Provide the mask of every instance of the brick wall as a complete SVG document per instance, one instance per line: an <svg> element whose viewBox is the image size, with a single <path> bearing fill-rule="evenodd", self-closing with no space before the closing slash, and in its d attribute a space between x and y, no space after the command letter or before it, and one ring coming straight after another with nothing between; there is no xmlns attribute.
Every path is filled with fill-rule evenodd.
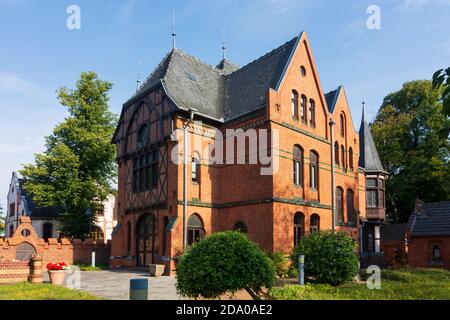
<svg viewBox="0 0 450 320"><path fill-rule="evenodd" d="M90 239L84 242L76 239L71 241L67 239L50 239L46 242L44 239L38 238L36 232L31 224L30 217L21 217L21 223L12 238L0 239L0 261L15 262L17 259L17 253L19 246L24 243L28 243L34 250L34 254L42 256L43 260L43 267L45 268L46 264L50 262L64 262L70 265L76 263L90 264L92 251L96 253L96 263L108 265L111 250L109 241L106 245L103 241L94 242Z"/></svg>
<svg viewBox="0 0 450 320"><path fill-rule="evenodd" d="M0 285L3 284L15 283L27 281L30 273L30 266L29 262L22 262L0 261Z"/></svg>
<svg viewBox="0 0 450 320"><path fill-rule="evenodd" d="M414 237L408 236L408 243L407 250L408 260L408 264L414 267L418 267L425 268L429 267L436 268L441 268L450 269L450 236L434 236ZM439 245L441 253L442 261L438 263L432 261L432 250L435 245Z"/></svg>

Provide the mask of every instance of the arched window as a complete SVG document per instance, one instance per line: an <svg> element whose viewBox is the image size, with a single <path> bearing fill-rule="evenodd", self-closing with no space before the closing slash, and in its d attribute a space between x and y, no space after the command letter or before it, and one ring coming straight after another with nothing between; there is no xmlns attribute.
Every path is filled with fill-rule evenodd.
<svg viewBox="0 0 450 320"><path fill-rule="evenodd" d="M43 226L43 232L42 236L46 242L49 238L53 238L53 224L51 223L44 223Z"/></svg>
<svg viewBox="0 0 450 320"><path fill-rule="evenodd" d="M348 222L352 225L356 225L357 222L355 209L354 206L354 194L353 190L349 189L347 191L347 216Z"/></svg>
<svg viewBox="0 0 450 320"><path fill-rule="evenodd" d="M304 234L304 222L305 218L303 213L299 213L299 212L294 215L294 246L297 246L302 238Z"/></svg>
<svg viewBox="0 0 450 320"><path fill-rule="evenodd" d="M341 160L342 168L345 169L346 167L346 158L345 149L344 145L341 145Z"/></svg>
<svg viewBox="0 0 450 320"><path fill-rule="evenodd" d="M192 178L192 182L197 183L201 182L200 181L200 161L198 156L196 154L192 159L192 166L191 170Z"/></svg>
<svg viewBox="0 0 450 320"><path fill-rule="evenodd" d="M334 158L335 164L339 166L340 162L339 144L338 142L335 142L334 151Z"/></svg>
<svg viewBox="0 0 450 320"><path fill-rule="evenodd" d="M344 193L342 188L341 187L337 187L336 190L336 220L338 225L342 225L344 222Z"/></svg>
<svg viewBox="0 0 450 320"><path fill-rule="evenodd" d="M204 236L205 232L204 231L203 223L201 219L197 214L193 214L188 220L188 245L190 246L195 243L199 242Z"/></svg>
<svg viewBox="0 0 450 320"><path fill-rule="evenodd" d="M238 221L234 224L233 229L233 230L238 231L242 233L247 234L248 230L248 228L245 222L241 221Z"/></svg>
<svg viewBox="0 0 450 320"><path fill-rule="evenodd" d="M128 255L131 255L131 246L132 236L131 232L132 232L131 226L131 222L129 221L128 220L127 227L127 249Z"/></svg>
<svg viewBox="0 0 450 320"><path fill-rule="evenodd" d="M303 151L301 147L296 145L295 147L294 145L293 158L294 156L293 165L293 177L294 185L299 186L303 186L303 166L304 160Z"/></svg>
<svg viewBox="0 0 450 320"><path fill-rule="evenodd" d="M352 170L354 170L353 161L353 150L350 146L349 151L349 158L348 163L349 161L349 166L350 170L354 171Z"/></svg>
<svg viewBox="0 0 450 320"><path fill-rule="evenodd" d="M298 100L298 95L297 91L293 90L292 93L291 103L292 107L292 114L293 118L298 119Z"/></svg>
<svg viewBox="0 0 450 320"><path fill-rule="evenodd" d="M310 187L315 190L318 190L319 182L319 157L318 155L315 151L311 151L310 154L309 158L310 176Z"/></svg>
<svg viewBox="0 0 450 320"><path fill-rule="evenodd" d="M306 68L303 66L301 66L300 69L301 74L304 78L306 75Z"/></svg>
<svg viewBox="0 0 450 320"><path fill-rule="evenodd" d="M309 116L310 126L315 127L315 101L311 99L310 102L309 112Z"/></svg>
<svg viewBox="0 0 450 320"><path fill-rule="evenodd" d="M441 263L442 261L441 250L439 245L437 244L433 246L432 251L432 262L435 263Z"/></svg>
<svg viewBox="0 0 450 320"><path fill-rule="evenodd" d="M345 118L344 114L341 114L340 117L340 133L342 137L345 137L346 126L345 125Z"/></svg>
<svg viewBox="0 0 450 320"><path fill-rule="evenodd" d="M320 230L320 216L316 214L313 214L310 219L310 233L319 232Z"/></svg>
<svg viewBox="0 0 450 320"><path fill-rule="evenodd" d="M307 97L304 95L302 95L301 98L301 116L302 122L306 123L307 107Z"/></svg>

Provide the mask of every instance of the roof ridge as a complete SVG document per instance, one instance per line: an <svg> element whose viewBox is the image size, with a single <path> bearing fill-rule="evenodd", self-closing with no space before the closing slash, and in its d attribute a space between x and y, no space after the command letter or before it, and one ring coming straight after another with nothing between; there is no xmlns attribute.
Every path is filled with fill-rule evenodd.
<svg viewBox="0 0 450 320"><path fill-rule="evenodd" d="M243 66L238 70L226 76L226 78L232 77L233 75L237 74L241 71L248 68L253 65L262 60L270 56L279 51L291 43L295 41L300 37L298 36L297 36L292 39L286 42L280 46L263 55L247 64Z"/></svg>
<svg viewBox="0 0 450 320"><path fill-rule="evenodd" d="M138 89L132 97L132 98L138 95L152 77L161 66L162 68L162 66L173 52L173 50L172 50L168 53L167 53L159 63L153 70L150 74ZM168 68L167 67L164 71L163 76L160 78L164 78ZM170 60L169 63L170 65Z"/></svg>
<svg viewBox="0 0 450 320"><path fill-rule="evenodd" d="M191 55L184 51L180 49L175 49L172 51L175 51L199 63L200 63L214 71L218 73L218 75L221 75L219 70L215 67L204 61L195 56Z"/></svg>

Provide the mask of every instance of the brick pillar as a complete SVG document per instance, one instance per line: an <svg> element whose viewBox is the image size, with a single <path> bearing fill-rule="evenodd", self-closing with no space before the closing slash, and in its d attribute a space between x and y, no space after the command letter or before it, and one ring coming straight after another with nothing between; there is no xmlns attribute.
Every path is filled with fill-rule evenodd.
<svg viewBox="0 0 450 320"><path fill-rule="evenodd" d="M30 282L35 283L43 283L42 266L42 257L40 256L36 256L32 258L31 263L31 269Z"/></svg>

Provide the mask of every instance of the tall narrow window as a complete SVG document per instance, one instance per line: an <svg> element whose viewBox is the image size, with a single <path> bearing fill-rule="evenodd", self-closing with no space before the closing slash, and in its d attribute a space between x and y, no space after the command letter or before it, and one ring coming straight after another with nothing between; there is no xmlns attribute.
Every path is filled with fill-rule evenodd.
<svg viewBox="0 0 450 320"><path fill-rule="evenodd" d="M303 184L303 158L304 160L303 154L303 150L298 146L294 146L294 150L293 154L294 158L293 163L293 177L294 185L298 186L302 186Z"/></svg>
<svg viewBox="0 0 450 320"><path fill-rule="evenodd" d="M319 232L320 230L320 216L316 214L313 214L310 219L310 233Z"/></svg>
<svg viewBox="0 0 450 320"><path fill-rule="evenodd" d="M340 162L339 144L338 141L337 143L336 141L334 148L334 158L335 164L339 166Z"/></svg>
<svg viewBox="0 0 450 320"><path fill-rule="evenodd" d="M316 152L312 151L311 150L309 158L310 176L310 187L315 190L318 190L319 180L318 182L319 175L318 171L319 165L319 158Z"/></svg>
<svg viewBox="0 0 450 320"><path fill-rule="evenodd" d="M352 225L356 225L357 223L356 214L354 206L354 194L353 190L349 189L347 191L347 216L348 222Z"/></svg>
<svg viewBox="0 0 450 320"><path fill-rule="evenodd" d="M440 246L436 244L436 245L433 246L432 251L432 262L435 263L440 263L442 262L441 251Z"/></svg>
<svg viewBox="0 0 450 320"><path fill-rule="evenodd" d="M379 207L379 195L378 184L378 180L374 178L370 178L366 180L366 191L367 207L370 208L375 208Z"/></svg>
<svg viewBox="0 0 450 320"><path fill-rule="evenodd" d="M132 236L131 231L132 233L131 226L131 222L128 222L127 225L127 249L128 255L131 255L131 246Z"/></svg>
<svg viewBox="0 0 450 320"><path fill-rule="evenodd" d="M354 170L353 159L353 150L350 146L349 151L349 157L348 161L350 170L352 171Z"/></svg>
<svg viewBox="0 0 450 320"><path fill-rule="evenodd" d="M197 183L199 183L200 179L200 162L198 158L197 157L193 157L192 160L192 182Z"/></svg>
<svg viewBox="0 0 450 320"><path fill-rule="evenodd" d="M291 103L292 105L292 114L293 118L298 119L298 108L299 110L298 101L298 95L297 91L293 90L292 93Z"/></svg>
<svg viewBox="0 0 450 320"><path fill-rule="evenodd" d="M294 246L297 246L302 238L304 234L304 219L305 221L304 214L302 213L296 213L294 217Z"/></svg>
<svg viewBox="0 0 450 320"><path fill-rule="evenodd" d="M342 168L345 169L346 167L346 154L344 145L341 145L341 160Z"/></svg>
<svg viewBox="0 0 450 320"><path fill-rule="evenodd" d="M310 126L315 127L315 101L311 99L310 102L309 112L309 116Z"/></svg>
<svg viewBox="0 0 450 320"><path fill-rule="evenodd" d="M152 152L152 162L151 167L152 171L151 175L152 179L151 186L152 184L152 188L154 188L158 187L159 173L159 154L158 150L156 150Z"/></svg>
<svg viewBox="0 0 450 320"><path fill-rule="evenodd" d="M304 95L302 95L301 98L301 116L302 122L306 123L307 107L307 97Z"/></svg>
<svg viewBox="0 0 450 320"><path fill-rule="evenodd" d="M337 187L336 190L336 220L338 225L342 225L344 222L344 193L342 188L341 187Z"/></svg>
<svg viewBox="0 0 450 320"><path fill-rule="evenodd" d="M345 137L345 130L346 132L345 127L346 127L345 124L345 118L344 114L341 114L340 117L340 133L342 137Z"/></svg>

